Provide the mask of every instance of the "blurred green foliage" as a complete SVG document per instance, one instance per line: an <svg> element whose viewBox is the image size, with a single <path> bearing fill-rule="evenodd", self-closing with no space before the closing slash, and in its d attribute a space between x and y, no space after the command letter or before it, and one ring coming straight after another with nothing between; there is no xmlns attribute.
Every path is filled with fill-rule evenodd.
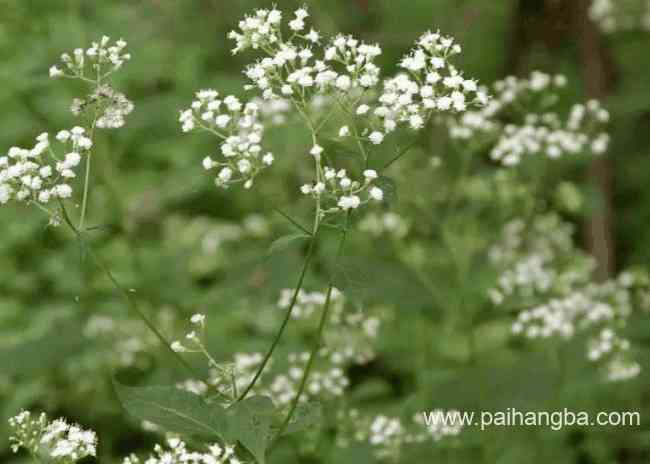
<svg viewBox="0 0 650 464"><path fill-rule="evenodd" d="M119 76L119 86L137 105L124 131L101 133L97 142L97 166L90 207L95 247L117 276L170 337L178 336L188 315L198 311L208 314L210 349L221 359L239 351L265 350L278 324L272 309L280 289L294 285L303 251L299 242L269 257L266 250L273 239L295 231L271 208L280 207L300 219L309 215L295 191L307 175L293 161L303 156L309 141L298 126L270 132L271 147L278 161L271 175L287 181L263 183L247 195L215 189L210 177L203 174L199 161L215 147L204 137L183 137L177 122L178 109L186 107L196 89L208 87L241 94L243 79L241 71L249 56L232 56L226 34L245 13L272 2L204 0L0 0L0 147L29 144L37 134L72 126L68 101L79 91L75 82L52 82L46 73L61 53L106 35L127 40L133 59ZM641 410L642 428L567 429L557 432L540 429L470 430L459 438L462 443L417 448L402 462L467 462L642 463L650 456L650 432L644 420L650 409L646 384L650 377L650 318L638 315L631 333L644 370L639 378L622 385L603 384L584 360L584 344L577 341L554 348L525 345L510 339L511 314L500 314L484 296L496 276L485 263L485 249L497 240L503 223L526 207L527 185L498 197L502 181L488 165L478 161L452 212L440 210L457 179L463 154L445 141L442 131L421 135L416 148L393 172L399 192L392 208L412 223L407 239L378 238L362 233L352 234L339 286L361 304L379 309L386 318L375 363L354 374L349 401L377 413L400 415L413 406L501 409ZM125 322L136 337L147 337L103 276L84 257L77 243L63 230L47 228L43 217L14 207L0 207L0 462L22 462L8 453L5 420L24 406L66 416L98 431L101 463L150 447L158 437L144 433L122 410L113 393L111 376L120 369L110 340L83 335L89 317L100 314ZM307 0L316 24L325 33L350 32L383 45L382 64L390 67L423 30L439 28L463 43L462 68L486 84L507 74L514 0L378 0L364 1ZM605 103L612 109L612 157L616 180L614 195L619 265L647 265L650 258L650 163L647 158L650 122L650 94L647 90L649 35L627 33L607 39L619 70L616 93ZM311 447L298 440L284 443L271 462L367 462L366 450L336 450L323 439ZM151 384L168 384L183 378L174 361L152 340L138 356L138 366L120 373ZM571 76L573 97L580 99L583 92L573 48L569 44L560 51L546 52L542 64ZM551 208L558 197L576 193L558 188L562 181L581 181L585 170L563 166L554 171L543 195ZM333 252L334 240L325 240L306 287L323 288ZM260 214L268 222L260 231L240 226ZM588 204L599 203L588 185L577 183ZM581 214L570 209L562 211L567 219L580 222ZM275 2L286 11L300 5L296 1ZM443 168L429 168L433 157L441 158Z"/></svg>

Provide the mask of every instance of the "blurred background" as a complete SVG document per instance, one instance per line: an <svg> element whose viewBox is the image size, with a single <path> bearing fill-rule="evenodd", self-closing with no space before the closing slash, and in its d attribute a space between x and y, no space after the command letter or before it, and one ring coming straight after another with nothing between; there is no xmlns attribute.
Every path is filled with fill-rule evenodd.
<svg viewBox="0 0 650 464"><path fill-rule="evenodd" d="M243 67L252 56L232 56L226 35L246 13L272 3L260 0L0 0L0 147L29 146L38 134L74 126L68 102L83 91L76 81L50 81L47 70L62 54L106 35L127 40L133 58L116 79L116 84L136 105L123 130L98 134L89 218L97 251L169 338L181 336L188 316L198 311L208 315L210 349L222 360L239 351L264 351L278 323L276 304L280 289L293 286L304 251L298 247L269 257L266 251L272 240L292 230L273 210L276 205L307 221L310 206L299 198L298 188L308 177L308 166L294 167L310 143L302 127L290 124L267 133L278 164L271 175L283 182L263 182L251 192L217 190L199 162L216 147L206 136L182 134L177 119L199 88L215 87L223 93L243 94ZM532 409L641 410L642 426L633 428L495 429L482 433L471 431L450 445L422 447L398 462L418 462L436 458L446 462L642 463L650 459L649 397L650 319L644 312L634 317L630 335L643 371L637 378L619 385L603 382L585 366L583 343L572 341L555 350L512 341L509 329L513 316L491 308L484 294L496 277L481 252L497 240L513 205L497 203L489 194L491 183L478 177L462 191L453 215L442 219L437 208L458 167L443 131L418 136L416 151L396 172L398 194L390 209L406 219L400 232L356 233L349 242L352 281L349 294L384 318L375 361L347 372L352 384L347 401L369 411L400 415L411 406L496 408L506 405ZM576 246L597 258L596 280L605 280L627 267L647 266L650 258L650 94L648 90L650 33L634 27L606 33L589 19L589 0L307 0L315 28L326 34L351 33L382 46L381 63L389 73L422 31L439 28L464 45L458 66L487 85L510 74L524 75L536 69L569 77L568 103L599 97L610 111L612 144L608 156L593 163L557 169L541 194L548 210L555 211L574 226ZM23 462L8 451L6 419L25 407L65 416L99 432L101 462L118 462L119 456L148 449L157 439L124 413L112 392L111 379L116 371L143 383L160 384L183 380L183 375L137 319L133 319L101 273L83 259L78 245L64 230L52 229L37 212L10 206L0 208L0 462ZM332 444L338 421L331 417L317 438L285 443L271 462L374 462L364 450L340 451ZM324 243L306 288L322 291L333 249ZM450 249L468 253L466 278L452 279L447 264ZM579 199L576 208L556 205L561 183L569 183ZM303 3L283 0L274 2L287 13ZM458 299L472 311L459 312ZM305 341L293 332L293 344Z"/></svg>

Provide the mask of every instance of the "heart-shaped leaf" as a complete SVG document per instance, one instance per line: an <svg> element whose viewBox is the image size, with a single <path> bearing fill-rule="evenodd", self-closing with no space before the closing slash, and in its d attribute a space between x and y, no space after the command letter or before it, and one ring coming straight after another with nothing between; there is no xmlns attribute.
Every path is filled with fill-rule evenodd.
<svg viewBox="0 0 650 464"><path fill-rule="evenodd" d="M154 423L169 431L182 434L207 436L224 438L227 427L225 410L218 405L208 403L201 397L193 393L170 386L129 387L114 381L117 394L125 410L136 418Z"/></svg>
<svg viewBox="0 0 650 464"><path fill-rule="evenodd" d="M265 464L266 460L266 451L273 437L272 430L272 425L275 412L275 408L271 399L267 397L259 396L252 396L234 405L227 410L228 418L228 434L227 439L230 441L238 440L255 458L259 464Z"/></svg>

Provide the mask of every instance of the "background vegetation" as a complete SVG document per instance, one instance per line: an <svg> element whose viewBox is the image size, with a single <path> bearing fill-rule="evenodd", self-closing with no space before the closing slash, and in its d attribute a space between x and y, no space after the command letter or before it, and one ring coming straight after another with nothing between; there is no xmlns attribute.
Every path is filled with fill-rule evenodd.
<svg viewBox="0 0 650 464"><path fill-rule="evenodd" d="M41 131L71 126L67 107L77 83L49 81L47 71L61 53L106 35L127 40L134 59L119 76L121 89L137 104L125 130L99 135L97 176L91 199L97 251L170 337L181 335L185 321L194 311L208 314L210 350L221 359L240 351L264 351L277 325L274 307L281 289L293 285L303 251L298 246L269 257L266 251L273 239L291 231L272 208L279 205L301 218L297 188L305 176L293 163L310 145L303 131L291 126L272 132L271 143L278 163L273 174L287 181L267 184L245 196L217 189L200 168L200 159L215 150L210 139L182 136L176 116L198 88L215 87L225 92L241 92L245 57L231 56L226 34L245 13L269 3L258 0L108 0L97 2L78 0L0 0L0 147L27 145ZM485 296L496 276L485 261L485 249L498 239L504 221L523 208L516 200L497 202L491 193L501 181L491 173L464 180L450 209L441 208L457 183L462 157L439 131L420 136L415 150L396 171L399 188L391 209L408 219L409 231L403 238L356 233L348 245L351 266L343 286L357 302L381 314L384 320L375 362L349 373L353 384L348 402L378 413L399 415L416 403L431 408L621 410L641 410L643 424L639 428L494 429L464 432L459 441L415 450L400 462L469 462L642 463L650 457L649 398L650 316L636 314L628 332L643 370L638 378L622 384L603 383L584 359L584 340L551 346L520 343L510 336L511 315L493 308ZM462 69L484 83L534 69L567 74L570 84L568 102L599 96L612 113L612 143L607 162L589 178L585 166L563 166L551 173L539 196L546 209L558 211L588 237L594 233L587 219L612 207L613 215L599 224L612 232L611 254L600 275L630 266L647 266L650 255L650 162L647 157L650 138L649 34L627 31L585 44L573 0L554 2L539 0L308 0L315 24L325 33L350 32L383 45L382 63L395 63L423 30L440 28L463 44ZM98 431L101 462L115 462L121 456L150 447L157 435L145 433L122 411L110 381L115 373L152 384L183 380L181 371L126 309L102 274L82 259L78 245L62 230L47 228L43 218L16 208L0 207L0 462L22 462L9 454L5 424L21 408L40 409L70 418ZM365 450L337 450L327 439L286 441L271 462L370 462ZM309 289L322 289L332 249L319 249L315 271L308 278ZM582 198L576 209L556 200L562 181L572 181ZM99 315L115 319L118 330L100 336L89 330L89 320ZM607 84L593 83L592 57L601 57ZM326 437L337 418L327 418L321 434ZM278 6L289 11L300 4L283 0ZM131 353L137 361L125 364L123 353ZM477 172L489 171L479 161Z"/></svg>

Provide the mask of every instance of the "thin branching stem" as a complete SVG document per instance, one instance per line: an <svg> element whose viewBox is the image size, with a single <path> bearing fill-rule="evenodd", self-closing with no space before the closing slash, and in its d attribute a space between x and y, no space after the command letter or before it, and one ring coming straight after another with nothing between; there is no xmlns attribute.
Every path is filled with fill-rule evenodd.
<svg viewBox="0 0 650 464"><path fill-rule="evenodd" d="M294 309L308 269L314 253L320 227L321 213L321 206L320 195L316 199L316 206L312 231L309 246L296 287L282 323L271 345L251 381L241 394L237 400L239 402L246 398L248 394L256 384L263 372L285 331ZM302 110L299 103L294 100L294 105L303 117L311 133L313 146L317 144L317 131L308 115ZM317 181L320 181L320 169L319 160L315 157L315 165ZM287 218L293 223L295 222L283 214ZM302 102L304 107L305 103L303 98Z"/></svg>
<svg viewBox="0 0 650 464"><path fill-rule="evenodd" d="M91 168L92 150L86 154L86 164L82 202L80 219L78 229L83 232L85 227L85 222L87 210L87 205L89 193L89 183ZM96 113L92 124L90 134L90 139L93 140L96 126L97 122L97 115Z"/></svg>
<svg viewBox="0 0 650 464"><path fill-rule="evenodd" d="M121 285L107 266L102 261L94 251L91 245L85 239L82 231L75 227L72 222L63 203L60 201L61 210L64 221L75 235L82 245L85 251L95 263L97 267L101 269L118 292L123 298L132 311L136 313L138 316L179 363L193 376L197 378L202 378L191 365L178 353L173 350L170 343L147 316L141 311L130 292Z"/></svg>
<svg viewBox="0 0 650 464"><path fill-rule="evenodd" d="M308 235L312 235L312 231L310 231L305 227L303 226L290 216L288 214L276 207L272 207L274 211L279 214L286 219L293 225Z"/></svg>
<svg viewBox="0 0 650 464"><path fill-rule="evenodd" d="M277 441L285 431L294 415L303 393L310 375L312 368L321 346L326 325L329 319L329 312L332 292L334 288L334 276L330 275L326 298L323 308L316 339L313 346L296 395L292 401L290 408L285 418L279 428L273 441ZM349 212L346 216L346 224L341 234L335 259L334 270L335 271L344 246L349 225Z"/></svg>
<svg viewBox="0 0 650 464"><path fill-rule="evenodd" d="M400 159L406 154L417 144L417 140L416 140L409 144L401 150L390 160L384 165L383 169L385 170L389 168L389 167Z"/></svg>
<svg viewBox="0 0 650 464"><path fill-rule="evenodd" d="M284 319L273 341L263 360L253 378L246 388L242 392L236 402L242 401L256 384L271 357L285 330L291 317L301 289L314 252L318 233L318 229L315 229L312 235L309 246L298 281Z"/></svg>

